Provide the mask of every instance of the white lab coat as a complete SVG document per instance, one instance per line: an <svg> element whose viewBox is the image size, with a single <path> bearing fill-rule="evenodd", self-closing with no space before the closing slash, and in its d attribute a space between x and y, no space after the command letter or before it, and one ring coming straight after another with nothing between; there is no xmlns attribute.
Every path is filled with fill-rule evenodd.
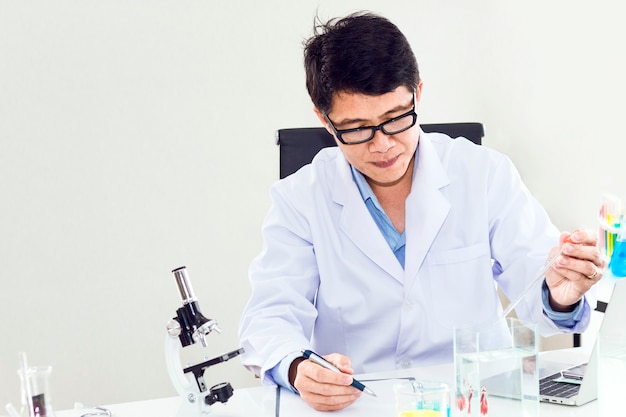
<svg viewBox="0 0 626 417"><path fill-rule="evenodd" d="M386 242L367 209L352 177L350 166L338 148L324 149L311 163L294 174L274 184L271 190L272 206L263 224L264 248L250 266L251 297L240 322L240 341L245 350L243 364L271 384L268 372L288 354L311 347L321 355L336 352L350 356L355 373L370 372L426 365L452 361L453 326L476 324L496 319L502 310L496 288L500 286L509 299L514 299L534 277L546 260L550 248L558 244L559 233L522 181L508 158L492 149L475 145L464 139L451 139L443 134L421 132L418 147L418 163L413 177L412 190L406 201L406 261L403 269ZM538 287L515 309L519 318L537 323L544 336L563 331L543 314L540 291Z"/></svg>

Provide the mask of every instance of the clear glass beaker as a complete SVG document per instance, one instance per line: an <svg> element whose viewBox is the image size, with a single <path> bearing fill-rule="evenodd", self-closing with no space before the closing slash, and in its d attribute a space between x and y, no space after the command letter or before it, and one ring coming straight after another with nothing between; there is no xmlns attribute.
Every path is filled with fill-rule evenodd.
<svg viewBox="0 0 626 417"><path fill-rule="evenodd" d="M394 389L396 402L396 417L450 417L449 392L448 385L442 382L432 381L406 381L394 385Z"/></svg>
<svg viewBox="0 0 626 417"><path fill-rule="evenodd" d="M513 317L482 326L455 328L454 333L454 350L455 388L453 395L457 415L462 416L478 415L483 416L539 416L539 389L537 360L538 354L537 325L524 323Z"/></svg>

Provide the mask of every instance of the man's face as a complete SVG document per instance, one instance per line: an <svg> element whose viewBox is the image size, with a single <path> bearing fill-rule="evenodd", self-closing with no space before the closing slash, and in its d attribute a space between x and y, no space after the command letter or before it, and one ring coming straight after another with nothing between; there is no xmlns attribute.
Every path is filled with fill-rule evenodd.
<svg viewBox="0 0 626 417"><path fill-rule="evenodd" d="M371 186L393 186L412 173L407 172L415 152L419 138L419 129L417 125L397 134L387 135L380 130L376 131L373 139L367 142L353 145L346 145L337 140L338 145L349 163L365 176ZM337 130L351 129L368 126L375 126L408 112L413 108L413 94L407 87L401 86L393 91L379 96L372 96L355 93L342 92L333 96L331 112L327 115ZM332 134L332 129L320 111L315 109L317 115ZM415 99L416 106L420 99L422 83L416 88Z"/></svg>

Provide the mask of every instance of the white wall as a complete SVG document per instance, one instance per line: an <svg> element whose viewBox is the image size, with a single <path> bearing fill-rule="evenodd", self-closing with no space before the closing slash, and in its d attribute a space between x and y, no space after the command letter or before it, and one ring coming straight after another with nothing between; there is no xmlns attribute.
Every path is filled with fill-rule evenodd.
<svg viewBox="0 0 626 417"><path fill-rule="evenodd" d="M515 2L450 0L388 1L197 1L58 0L45 2L1 0L0 5L0 287L0 404L18 401L18 351L26 351L32 364L54 365L52 387L56 409L70 408L74 401L103 404L174 395L164 364L165 324L181 303L170 270L186 264L205 315L218 319L224 334L209 336L209 357L235 349L238 318L248 296L247 265L260 249L260 225L269 204L267 190L278 175L278 158L272 135L277 128L317 125L304 85L300 42L309 35L316 9L324 19L362 8L384 13L406 32L418 57L425 85L419 113L421 122L482 121L487 129L484 144L505 152L515 161L528 185L561 228L594 227L599 194L607 190L626 199L626 183L620 167L626 154L622 128L626 65L622 47L626 35L616 1L585 2L560 0ZM236 388L258 383L234 360L207 371L208 384L229 380Z"/></svg>

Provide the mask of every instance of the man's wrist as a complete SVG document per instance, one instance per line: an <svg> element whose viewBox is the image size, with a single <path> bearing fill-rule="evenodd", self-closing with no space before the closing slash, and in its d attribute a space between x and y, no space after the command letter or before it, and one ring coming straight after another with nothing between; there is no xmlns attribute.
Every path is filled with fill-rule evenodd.
<svg viewBox="0 0 626 417"><path fill-rule="evenodd" d="M568 312L555 311L551 303L549 290L545 281L543 282L542 289L542 299L544 314L554 322L558 326L564 328L572 329L579 325L582 320L587 320L586 315L589 308L588 303L586 302L584 297L573 306L574 308L572 311Z"/></svg>
<svg viewBox="0 0 626 417"><path fill-rule="evenodd" d="M295 384L294 386L296 375L297 377L297 370L298 366L305 358L301 356L296 358L291 362L289 369L288 376L289 383L295 390Z"/></svg>
<svg viewBox="0 0 626 417"><path fill-rule="evenodd" d="M576 308L580 302L580 301L577 302L571 305L563 305L555 301L550 293L548 295L549 304L552 309L554 312L567 313L573 312Z"/></svg>

